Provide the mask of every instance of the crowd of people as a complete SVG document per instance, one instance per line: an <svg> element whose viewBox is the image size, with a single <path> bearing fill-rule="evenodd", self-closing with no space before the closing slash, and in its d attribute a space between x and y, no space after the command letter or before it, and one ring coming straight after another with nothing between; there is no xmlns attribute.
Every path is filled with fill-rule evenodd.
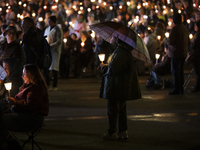
<svg viewBox="0 0 200 150"><path fill-rule="evenodd" d="M83 73L89 68L94 72L99 65L98 54L106 53L106 59L113 51L110 45L99 37L90 29L89 25L100 22L107 21L115 21L123 24L133 29L143 38L148 49L153 65L156 61L155 54L158 53L162 56L164 52L164 48L166 44L170 32L174 25L172 16L177 13L181 14L183 23L193 36L196 32L194 28L195 22L200 19L199 6L198 0L188 1L190 0L129 0L131 1L123 0L101 0L97 1L83 0L57 0L53 1L45 0L42 1L34 0L29 1L25 0L12 0L0 2L0 11L1 17L0 21L1 29L1 33L5 30L6 26L15 26L17 30L17 38L22 41L23 47L25 42L31 40L24 37L23 20L28 17L32 19L34 25L40 29L43 36L47 36L47 32L52 38L54 32L61 32L54 39L47 37L47 39L56 40L58 45L53 44L54 50L52 50L54 63L51 67L53 79L54 77L53 90L57 89L57 81L59 76L63 78L69 78L70 73L73 73L73 77L81 78ZM144 74L146 64L138 60L134 60L137 62L138 74ZM29 57L26 52L26 62L32 61L30 57L32 54L30 51ZM1 43L5 43L5 38L2 33L1 38ZM38 41L31 45L42 45ZM51 24L53 21L53 25L49 25L49 18L51 17ZM109 45L107 49L102 50L105 45ZM48 77L46 78L47 84L50 85ZM103 46L98 44L103 41ZM56 26L55 30L50 30L55 26ZM46 75L48 71L44 70ZM52 20L51 16L55 16ZM25 52L27 51L25 46ZM57 52L54 51L56 48Z"/></svg>
<svg viewBox="0 0 200 150"><path fill-rule="evenodd" d="M126 104L126 100L132 100L141 98L141 93L138 81L136 68L141 69L146 64L135 58L131 57L131 53L132 47L119 39L112 37L109 43L94 33L89 26L95 23L107 21L114 21L129 27L137 32L146 45L150 55L151 63L153 67L151 73L154 79L154 84L156 88L161 87L160 75L172 73L174 89L167 94L170 95L182 95L184 91L183 86L184 79L183 68L188 52L195 57L192 63L196 76L196 84L193 92L200 92L199 49L200 8L198 0L97 0L26 0L2 0L0 3L0 24L1 28L0 43L0 63L4 68L7 75L4 81L0 81L0 97L1 102L0 113L0 140L1 144L6 143L7 130L20 130L21 128L30 127L29 124L22 127L23 120L28 120L30 124L33 119L38 121L33 126L38 126L43 122L44 116L48 116L48 90L57 90L59 76L63 78L68 78L71 72L75 78L81 78L83 73L87 71L88 68L94 71L101 68L104 74L102 82L100 97L108 100L108 108L109 126L108 133L103 136L104 140L115 140L119 138L128 139L127 127ZM41 63L41 59L44 54L44 41L48 42L50 48L52 61L50 67L46 67ZM12 82L14 86L11 95L7 96L3 82ZM98 54L105 54L105 59L102 63L99 61ZM158 65L155 54L159 54L163 58ZM117 128L117 120L119 120L119 134L116 134ZM53 83L51 84L51 78L53 78ZM11 126L15 123L15 127ZM22 69L23 74L21 79Z"/></svg>

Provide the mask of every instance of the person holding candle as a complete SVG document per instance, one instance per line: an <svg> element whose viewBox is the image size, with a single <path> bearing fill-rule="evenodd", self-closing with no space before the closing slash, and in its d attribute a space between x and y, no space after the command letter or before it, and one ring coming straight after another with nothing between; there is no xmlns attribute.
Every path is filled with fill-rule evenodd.
<svg viewBox="0 0 200 150"><path fill-rule="evenodd" d="M8 97L7 99L8 103L12 106L10 109L10 113L2 114L0 116L0 147L2 148L6 146L6 140L7 130L16 131L28 131L33 129L41 125L44 119L44 116L47 116L49 111L49 104L48 89L40 70L37 66L33 64L28 64L30 65L25 65L23 71L23 75L22 77L24 81L23 85L20 87L19 91L16 95L15 97ZM1 110L0 110L1 113L3 111Z"/></svg>
<svg viewBox="0 0 200 150"><path fill-rule="evenodd" d="M167 43L169 46L169 57L171 57L171 71L173 78L174 85L174 89L167 94L170 95L182 95L183 93L184 76L183 67L188 50L190 41L189 38L189 34L188 30L184 24L182 23L182 19L181 14L177 14L179 13L173 15L173 21L175 25L172 29L169 38L167 39Z"/></svg>
<svg viewBox="0 0 200 150"><path fill-rule="evenodd" d="M127 125L127 120L126 101L129 100L133 100L141 98L141 93L135 64L134 63L134 59L131 53L131 51L133 48L124 42L118 39L118 41L117 39L118 46L109 58L108 60L108 64L105 64L101 63L101 66L103 74L102 83L100 93L100 98L108 99L107 100L107 111L109 123L109 127L107 131L108 131L103 137L104 140L109 140L126 139L128 138ZM114 37L112 37L109 43L113 43ZM118 128L118 133L117 134L117 130ZM117 126L118 123L118 127Z"/></svg>

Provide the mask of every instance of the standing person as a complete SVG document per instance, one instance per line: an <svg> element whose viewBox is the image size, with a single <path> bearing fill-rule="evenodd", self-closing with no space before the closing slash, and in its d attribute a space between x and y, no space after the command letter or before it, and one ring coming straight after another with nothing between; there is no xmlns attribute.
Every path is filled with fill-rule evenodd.
<svg viewBox="0 0 200 150"><path fill-rule="evenodd" d="M195 24L195 31L198 33L196 33L192 42L190 46L190 50L189 53L194 56L194 62L192 64L193 67L195 72L196 78L195 76L196 80L196 81L194 89L189 92L199 92L200 90L200 58L199 60L200 54L200 41L199 43L200 39L200 20L198 20Z"/></svg>
<svg viewBox="0 0 200 150"><path fill-rule="evenodd" d="M129 100L133 100L141 98L141 93L139 85L137 73L135 64L134 63L134 59L131 53L132 47L118 39L118 46L112 54L108 60L108 64L101 64L102 69L104 74L103 75L102 83L100 93L100 98L104 98L107 99L107 111L109 123L108 133L106 133L103 137L104 140L117 140L118 138L123 139L127 139L128 137L127 126L127 120L126 101ZM118 135L117 132L117 123L118 125ZM111 38L111 44L112 42L113 44L112 40L115 38Z"/></svg>
<svg viewBox="0 0 200 150"><path fill-rule="evenodd" d="M43 64L40 63L39 59L43 56L44 52L43 39L43 33L40 29L35 27L34 24L34 20L29 17L27 17L23 19L21 26L24 33L23 35L22 42L22 48L24 49L26 56L26 64L36 64L41 70L45 79L47 85L49 86L49 77L48 70L44 68L43 69Z"/></svg>
<svg viewBox="0 0 200 150"><path fill-rule="evenodd" d="M184 76L183 67L188 50L189 44L189 33L185 25L182 23L181 18L181 14L177 14L179 13L173 15L173 21L175 25L172 29L168 40L167 42L169 46L169 57L171 57L171 71L173 78L174 85L174 89L167 94L170 95L182 95L183 93Z"/></svg>
<svg viewBox="0 0 200 150"><path fill-rule="evenodd" d="M57 26L56 21L56 16L50 16L48 20L48 22L49 26L47 27L45 31L44 36L47 36L47 40L50 45L52 56L52 63L49 69L50 70L52 71L53 81L52 89L50 90L57 90L58 77L59 69L60 58L62 47L63 36L63 32L62 29Z"/></svg>

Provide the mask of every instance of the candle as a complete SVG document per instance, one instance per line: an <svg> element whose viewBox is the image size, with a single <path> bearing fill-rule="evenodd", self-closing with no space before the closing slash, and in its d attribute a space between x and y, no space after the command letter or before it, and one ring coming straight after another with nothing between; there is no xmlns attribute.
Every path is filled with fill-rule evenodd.
<svg viewBox="0 0 200 150"><path fill-rule="evenodd" d="M156 65L158 62L159 57L160 59L160 54L155 54L156 60Z"/></svg>
<svg viewBox="0 0 200 150"><path fill-rule="evenodd" d="M85 43L83 42L81 42L81 46L84 47Z"/></svg>
<svg viewBox="0 0 200 150"><path fill-rule="evenodd" d="M165 35L167 39L169 36L169 32L166 32Z"/></svg>
<svg viewBox="0 0 200 150"><path fill-rule="evenodd" d="M66 37L65 39L64 37L63 42L66 43L67 41Z"/></svg>
<svg viewBox="0 0 200 150"><path fill-rule="evenodd" d="M10 96L11 98L10 91L12 87L12 83L10 82L8 83L4 83L6 90L8 90L9 94L9 98Z"/></svg>
<svg viewBox="0 0 200 150"><path fill-rule="evenodd" d="M105 59L105 54L99 54L98 56L101 62L102 62L102 64Z"/></svg>
<svg viewBox="0 0 200 150"><path fill-rule="evenodd" d="M187 23L190 24L190 19L187 19Z"/></svg>
<svg viewBox="0 0 200 150"><path fill-rule="evenodd" d="M161 38L160 34L159 36L158 34L157 39L160 40Z"/></svg>
<svg viewBox="0 0 200 150"><path fill-rule="evenodd" d="M190 33L189 38L192 39L193 37L192 33L191 35Z"/></svg>

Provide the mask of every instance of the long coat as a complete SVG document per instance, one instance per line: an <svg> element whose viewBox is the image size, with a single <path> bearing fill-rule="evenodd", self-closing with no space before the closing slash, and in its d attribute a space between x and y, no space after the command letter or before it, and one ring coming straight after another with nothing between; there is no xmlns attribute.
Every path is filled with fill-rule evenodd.
<svg viewBox="0 0 200 150"><path fill-rule="evenodd" d="M134 64L134 59L131 53L130 48L128 48L123 45L119 45L117 49L113 52L108 61L108 65L106 73L103 76L101 88L100 93L100 98L111 99L136 100L135 99L141 98L141 93L139 84L138 79L136 68Z"/></svg>
<svg viewBox="0 0 200 150"><path fill-rule="evenodd" d="M60 57L62 49L63 33L63 32L57 25L52 29L50 30L51 27L50 26L46 28L44 35L45 36L47 36L47 40L50 45L52 56L52 63L49 69L50 70L54 70L59 71L59 67Z"/></svg>

